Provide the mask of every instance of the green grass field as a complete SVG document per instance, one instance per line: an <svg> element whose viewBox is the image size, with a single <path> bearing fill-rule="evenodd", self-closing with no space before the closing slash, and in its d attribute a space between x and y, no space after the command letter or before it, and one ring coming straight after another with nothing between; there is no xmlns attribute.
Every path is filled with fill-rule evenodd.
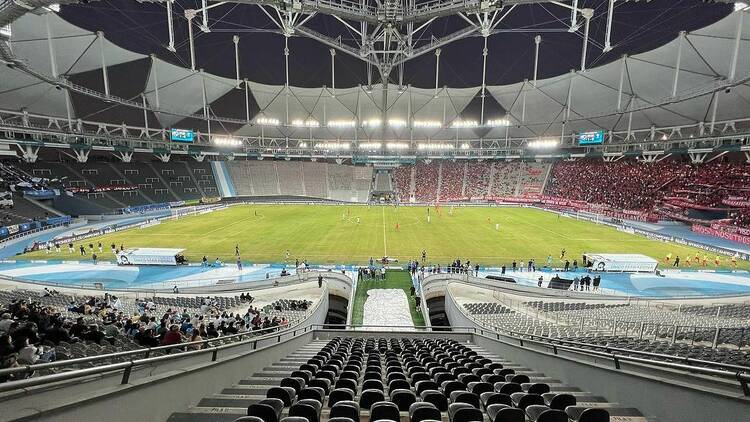
<svg viewBox="0 0 750 422"><path fill-rule="evenodd" d="M367 299L367 292L371 289L403 289L409 301L409 306L413 324L418 327L425 325L423 315L415 310L415 304L410 295L410 288L412 285L411 278L408 272L388 270L386 273L386 277L385 281L360 280L356 289L352 313L352 325L362 325L363 319L364 304Z"/></svg>
<svg viewBox="0 0 750 422"><path fill-rule="evenodd" d="M84 241L85 243L102 241L108 251L111 243L128 247L163 247L186 248L185 255L191 262L197 262L205 255L210 259L234 260L234 246L239 243L242 260L261 263L284 263L286 250L290 251L292 262L296 259L325 264L364 264L372 257L377 259L385 255L397 258L402 262L419 258L422 248L428 252L428 262L446 264L457 258L468 259L483 266L508 265L512 260L525 261L535 258L538 266L543 266L548 255L552 255L557 266L561 248L566 248L568 257L579 259L582 253L641 253L661 260L669 253L683 257L704 251L680 245L650 240L600 225L576 220L540 210L520 208L455 208L451 216L448 206L441 207L439 216L434 208L430 208L431 223L427 222L427 207L271 205L242 205L207 214L188 217L141 229L132 229ZM50 259L43 251L24 255L21 259ZM741 261L738 268L749 269L750 263ZM106 251L100 259L113 259ZM729 267L728 258L723 257L723 267ZM500 230L495 230L495 224L500 224Z"/></svg>

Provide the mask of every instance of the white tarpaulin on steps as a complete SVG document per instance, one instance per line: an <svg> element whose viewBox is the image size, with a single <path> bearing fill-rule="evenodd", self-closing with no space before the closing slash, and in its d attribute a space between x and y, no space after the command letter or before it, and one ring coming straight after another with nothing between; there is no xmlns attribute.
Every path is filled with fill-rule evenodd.
<svg viewBox="0 0 750 422"><path fill-rule="evenodd" d="M388 329L388 327L413 327L413 323L410 312L408 300L404 291L400 289L376 289L368 291L368 297L364 305L363 318L363 325L369 325L386 326L382 329Z"/></svg>

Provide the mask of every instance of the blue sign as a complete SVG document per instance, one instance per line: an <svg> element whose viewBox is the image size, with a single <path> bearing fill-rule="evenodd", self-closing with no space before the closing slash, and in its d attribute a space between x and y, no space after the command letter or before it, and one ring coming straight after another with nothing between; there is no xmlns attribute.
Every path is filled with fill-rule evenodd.
<svg viewBox="0 0 750 422"><path fill-rule="evenodd" d="M579 145L596 145L603 144L604 140L604 130L598 131L581 133L577 135L577 140Z"/></svg>
<svg viewBox="0 0 750 422"><path fill-rule="evenodd" d="M171 128L171 140L177 142L181 142L192 143L194 140L194 131L190 130Z"/></svg>

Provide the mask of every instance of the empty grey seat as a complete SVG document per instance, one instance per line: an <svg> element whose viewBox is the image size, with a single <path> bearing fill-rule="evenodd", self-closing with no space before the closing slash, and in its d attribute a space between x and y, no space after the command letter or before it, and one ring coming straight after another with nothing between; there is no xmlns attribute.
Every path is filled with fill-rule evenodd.
<svg viewBox="0 0 750 422"><path fill-rule="evenodd" d="M520 409L511 407L511 406L503 404L492 404L487 408L487 412L490 422L525 422L526 416L524 411Z"/></svg>
<svg viewBox="0 0 750 422"><path fill-rule="evenodd" d="M439 410L432 404L427 402L415 402L410 405L409 410L409 415L411 422L421 422L427 420L441 420L441 414Z"/></svg>
<svg viewBox="0 0 750 422"><path fill-rule="evenodd" d="M467 403L450 403L448 410L449 417L451 422L483 422L484 418L482 412L478 409Z"/></svg>
<svg viewBox="0 0 750 422"><path fill-rule="evenodd" d="M610 422L610 416L607 410L600 408L588 408L576 406L569 406L564 410L570 419L576 422Z"/></svg>
<svg viewBox="0 0 750 422"><path fill-rule="evenodd" d="M389 401L382 401L373 404L370 409L370 417L371 421L384 420L400 421L400 417L399 410L398 406L394 403Z"/></svg>
<svg viewBox="0 0 750 422"><path fill-rule="evenodd" d="M564 411L550 408L544 405L528 405L525 410L529 418L533 422L568 422L568 416Z"/></svg>

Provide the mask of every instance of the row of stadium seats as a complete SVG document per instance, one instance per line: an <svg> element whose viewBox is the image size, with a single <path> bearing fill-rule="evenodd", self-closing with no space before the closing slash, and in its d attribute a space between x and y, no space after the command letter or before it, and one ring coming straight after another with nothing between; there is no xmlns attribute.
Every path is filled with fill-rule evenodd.
<svg viewBox="0 0 750 422"><path fill-rule="evenodd" d="M550 165L546 163L526 162L468 162L434 161L430 163L418 163L413 166L402 166L395 169L394 176L399 199L404 202L413 197L418 202L451 201L466 199L483 199L487 197L533 195L538 195L542 193L548 176Z"/></svg>
<svg viewBox="0 0 750 422"><path fill-rule="evenodd" d="M197 298L159 296L142 300L133 300L106 295L102 297L69 295L47 290L19 289L0 292L0 368L29 364L97 356L126 351L136 351L164 344L165 334L174 323L179 327L179 344L191 341L195 332L201 331L198 341L207 340L210 347L242 340L229 335L263 329L271 329L297 323L307 317L307 310L313 303L309 301L281 298L259 309L238 298L221 296ZM60 368L49 368L13 377L40 376L98 365L128 361L129 356L115 356L101 358L95 362L80 362ZM150 356L200 349L200 345L187 346L168 343L175 346L171 349L151 351ZM27 337L32 350L43 346L45 354L38 357L30 355L34 360L28 362L22 350Z"/></svg>
<svg viewBox="0 0 750 422"><path fill-rule="evenodd" d="M284 161L267 161L233 161L226 163L238 196L254 196L258 197L267 196L303 196L342 201L364 202L368 200L373 178L372 168L314 162Z"/></svg>
<svg viewBox="0 0 750 422"><path fill-rule="evenodd" d="M707 306L706 312L701 312L702 306L689 306L686 311L625 303L571 302L557 300L545 301L535 300L511 306L498 302L466 303L462 305L466 311L478 324L516 333L540 336L601 346L664 354L738 365L750 366L750 355L746 347L750 345L750 326L740 310L717 318L717 306ZM730 305L729 309L742 310L748 305Z"/></svg>
<svg viewBox="0 0 750 422"><path fill-rule="evenodd" d="M171 415L169 422L195 422L209 419L216 422L357 422L361 420L429 422L433 421L470 422L490 421L495 422L604 422L622 416L643 417L637 410L606 402L603 398L586 393L538 373L485 353L478 347L461 343L453 339L363 338L337 337L327 342L315 341L286 358L234 386L223 389L221 393L202 399L194 408Z"/></svg>

